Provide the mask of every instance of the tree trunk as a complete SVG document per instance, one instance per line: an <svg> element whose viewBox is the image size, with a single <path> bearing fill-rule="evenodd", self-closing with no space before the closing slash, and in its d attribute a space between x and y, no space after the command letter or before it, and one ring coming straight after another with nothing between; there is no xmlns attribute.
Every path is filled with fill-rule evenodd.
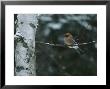
<svg viewBox="0 0 110 89"><path fill-rule="evenodd" d="M15 47L15 56L14 54L15 62L15 75L18 76L35 76L36 74L36 63L35 48L35 37L37 28L38 18L37 20L37 15L33 14L19 14L18 16L17 14L17 19L16 23L17 23L15 36L14 39L15 39L14 41L15 45L14 43Z"/></svg>

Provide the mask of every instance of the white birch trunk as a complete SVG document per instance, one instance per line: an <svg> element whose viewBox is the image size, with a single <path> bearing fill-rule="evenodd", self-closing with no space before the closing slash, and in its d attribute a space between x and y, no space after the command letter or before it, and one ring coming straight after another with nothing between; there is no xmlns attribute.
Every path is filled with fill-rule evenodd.
<svg viewBox="0 0 110 89"><path fill-rule="evenodd" d="M15 52L15 75L18 76L35 76L36 74L36 63L35 48L35 35L36 33L38 20L37 19L37 15L33 14L19 14L18 16L17 14L18 23L17 21L18 27L16 29L15 39L16 43Z"/></svg>

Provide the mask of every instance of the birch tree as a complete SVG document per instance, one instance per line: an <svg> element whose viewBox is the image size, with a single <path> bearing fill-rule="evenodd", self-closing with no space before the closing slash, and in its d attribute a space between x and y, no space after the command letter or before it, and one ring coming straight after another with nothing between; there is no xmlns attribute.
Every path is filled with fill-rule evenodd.
<svg viewBox="0 0 110 89"><path fill-rule="evenodd" d="M38 20L37 17L39 17L35 14L18 14L17 16L17 20L15 22L17 26L16 27L16 32L14 36L15 42L14 40L15 44L14 43L15 47L15 70L14 68L15 72L15 75L18 76L35 76L36 74L36 62L35 47L35 38L37 27Z"/></svg>

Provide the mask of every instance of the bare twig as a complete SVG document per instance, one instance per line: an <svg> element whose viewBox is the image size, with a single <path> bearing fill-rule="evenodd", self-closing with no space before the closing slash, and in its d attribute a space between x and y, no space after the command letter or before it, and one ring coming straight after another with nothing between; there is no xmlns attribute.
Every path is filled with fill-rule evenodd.
<svg viewBox="0 0 110 89"><path fill-rule="evenodd" d="M43 44L51 46L57 46L62 47L66 47L67 45L58 44L46 43L44 42L36 41L36 43L41 44ZM92 41L92 42L85 43L75 44L73 46L85 45L93 43L96 43L96 41Z"/></svg>
<svg viewBox="0 0 110 89"><path fill-rule="evenodd" d="M53 46L65 47L65 45L60 44L56 44L48 43L37 41L36 42L36 43L41 44L43 44Z"/></svg>
<svg viewBox="0 0 110 89"><path fill-rule="evenodd" d="M91 41L93 42L83 43L77 44L80 45L85 45L93 43L96 43L96 41Z"/></svg>

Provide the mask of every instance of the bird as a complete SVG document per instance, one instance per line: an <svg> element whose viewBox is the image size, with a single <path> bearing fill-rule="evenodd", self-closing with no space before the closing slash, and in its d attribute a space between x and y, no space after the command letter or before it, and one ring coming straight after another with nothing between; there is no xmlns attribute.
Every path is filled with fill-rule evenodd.
<svg viewBox="0 0 110 89"><path fill-rule="evenodd" d="M73 37L73 35L69 32L68 32L64 34L64 41L65 45L69 48L73 48L78 52L76 53L80 53L79 54L83 52L82 49L79 48L78 44Z"/></svg>

